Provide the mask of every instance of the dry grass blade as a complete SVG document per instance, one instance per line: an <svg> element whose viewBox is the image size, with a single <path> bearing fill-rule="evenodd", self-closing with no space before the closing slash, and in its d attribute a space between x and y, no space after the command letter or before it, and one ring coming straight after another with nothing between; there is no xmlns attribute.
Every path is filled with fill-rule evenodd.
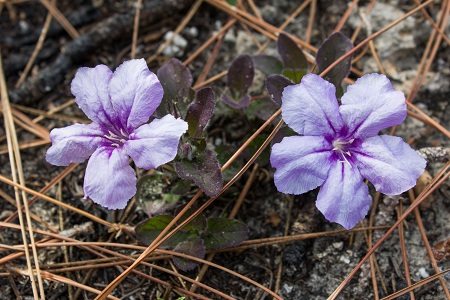
<svg viewBox="0 0 450 300"><path fill-rule="evenodd" d="M346 23L352 12L357 5L359 1L360 0L353 0L351 4L348 7L344 14L340 19L339 23L336 26L334 30L334 32L337 32L341 30L343 25Z"/></svg>
<svg viewBox="0 0 450 300"><path fill-rule="evenodd" d="M240 251L248 249L255 248L277 245L280 245L302 240L341 235L353 234L353 233L366 231L371 230L387 230L391 227L385 226L378 226L376 227L366 227L356 228L349 230L335 230L323 232L319 232L300 234L278 237L264 238L253 240L244 241L241 245L235 247L217 251L217 252L236 251Z"/></svg>
<svg viewBox="0 0 450 300"><path fill-rule="evenodd" d="M69 166L62 172L57 176L55 178L39 191L39 193L45 193L64 178L71 172L73 171L78 164L72 164ZM16 212L4 220L6 223L9 222L17 217L17 212ZM28 204L31 207L38 198L38 196L34 195L31 199ZM1 225L0 228L1 230Z"/></svg>
<svg viewBox="0 0 450 300"><path fill-rule="evenodd" d="M441 23L440 27L440 31L435 28L432 32L430 36L429 43L427 44L427 48L425 54L423 55L419 69L414 80L413 89L407 97L407 101L412 101L418 92L419 87L420 87L425 79L426 74L427 74L431 67L432 62L433 62L441 43L443 35L441 32L445 30L450 10L450 5L449 1L443 1L442 5L442 9L443 13L439 16L438 24ZM436 35L436 31L439 31L440 34L437 36L432 49L428 48L432 45L432 40ZM429 54L428 51L432 51Z"/></svg>
<svg viewBox="0 0 450 300"><path fill-rule="evenodd" d="M440 270L438 266L426 234L424 225L423 224L421 216L418 208L414 208L414 215L418 226L420 231L421 236L427 250L427 253L432 265L435 272L439 274ZM448 299L450 299L450 293L444 278L441 276L438 277L440 283L447 298ZM415 201L415 198L414 193L411 189L408 193L411 200L411 201Z"/></svg>
<svg viewBox="0 0 450 300"><path fill-rule="evenodd" d="M396 20L365 39L360 43L356 45L355 46L352 50L348 52L344 55L339 58L324 70L320 75L322 77L326 74L338 64L355 53L357 51L365 45L370 41L379 36L383 33L395 26L401 22L405 19L414 14L425 7L436 1L437 0L428 0L416 8L407 13L401 18Z"/></svg>
<svg viewBox="0 0 450 300"><path fill-rule="evenodd" d="M437 278L442 276L449 272L450 272L450 269L447 269L443 271L429 277L414 284L410 287L401 290L381 299L382 300L389 300L394 299L424 285L436 279Z"/></svg>
<svg viewBox="0 0 450 300"><path fill-rule="evenodd" d="M34 140L30 141L27 141L19 142L19 149L22 150L37 147L42 146L48 144L48 141L46 140ZM1 146L0 149L0 155L8 153L9 151L7 147L8 146Z"/></svg>
<svg viewBox="0 0 450 300"><path fill-rule="evenodd" d="M55 5L51 3L47 0L39 0L47 9L52 15L60 24L67 32L72 38L72 39L76 39L80 37L80 35L76 29L75 29L61 12Z"/></svg>
<svg viewBox="0 0 450 300"><path fill-rule="evenodd" d="M0 175L0 181L12 186L16 187L24 192L31 194L52 203L72 211L76 213L84 216L107 227L114 228L120 230L120 226L116 224L112 224L104 220L82 210L74 207L65 203L59 201L40 193L28 188L9 179L5 177Z"/></svg>
<svg viewBox="0 0 450 300"><path fill-rule="evenodd" d="M197 11L202 3L203 3L203 0L196 0L195 2L183 20L174 31L173 35L166 40L151 57L146 60L148 64L156 59L172 42L176 37L185 27Z"/></svg>
<svg viewBox="0 0 450 300"><path fill-rule="evenodd" d="M217 39L221 37L236 21L236 19L231 19L227 21L227 22L224 26L206 41L203 43L201 47L200 47L183 62L186 66L188 65L208 47Z"/></svg>
<svg viewBox="0 0 450 300"><path fill-rule="evenodd" d="M315 12L315 4L316 0L306 0L281 24L279 28L280 32L294 20L310 3L314 3L311 6L311 12ZM309 34L311 34L312 26L313 22L311 21L310 21L307 28L305 41L309 44L308 35ZM269 40L261 46L257 53L258 54L262 53L272 41L273 40Z"/></svg>
<svg viewBox="0 0 450 300"><path fill-rule="evenodd" d="M6 83L4 75L1 48L0 49L0 85L1 99L9 152L9 158L13 179L15 183L25 184L19 147L11 109L9 101L8 94L6 87ZM45 293L41 276L40 275L39 262L33 234L31 218L26 195L24 192L20 193L18 189L15 189L16 206L19 212L19 216L21 227L22 238L25 244L27 244L27 239L25 227L27 223L29 227L29 237L33 255L34 265L36 269L36 273L39 289L39 295L38 293L34 279L34 275L31 271L33 267L28 249L25 251L26 255L27 263L33 290L33 294L36 299L39 297L45 298ZM25 221L22 214L22 200L25 211Z"/></svg>
<svg viewBox="0 0 450 300"><path fill-rule="evenodd" d="M133 31L132 39L131 52L131 56L130 54L131 59L134 59L136 54L136 47L138 36L139 23L141 8L142 4L142 0L137 0L136 5L136 11L135 15Z"/></svg>
<svg viewBox="0 0 450 300"><path fill-rule="evenodd" d="M24 82L30 71L38 54L41 49L46 37L52 18L52 14L48 12L48 14L45 21L40 35L32 54L25 68L15 86L15 88L17 88ZM55 5L55 0L52 0L51 5Z"/></svg>
<svg viewBox="0 0 450 300"><path fill-rule="evenodd" d="M29 132L34 134L42 139L48 143L50 142L49 133L49 131L44 127L34 122L24 114L17 110L18 109L11 108L12 116L13 114L13 119L17 125L18 125Z"/></svg>
<svg viewBox="0 0 450 300"><path fill-rule="evenodd" d="M30 217L43 227L48 229L54 232L58 232L58 229L55 227L51 225L46 222L41 218L37 215L31 212L30 213ZM12 205L14 206L16 205L16 201L10 196L2 190L0 190L0 197L1 197L7 201ZM12 217L10 216L17 216L17 210L15 213L8 217L8 219Z"/></svg>
<svg viewBox="0 0 450 300"><path fill-rule="evenodd" d="M449 138L450 138L450 132L443 126L431 118L420 109L411 103L410 102L406 102L407 106L410 108L411 108L417 112L419 116L420 117L424 119L424 121L428 122L427 124L434 127ZM409 110L408 113L409 115Z"/></svg>
<svg viewBox="0 0 450 300"><path fill-rule="evenodd" d="M405 224L401 223L398 228L399 234L399 240L402 258L405 274L407 285L409 287L412 285L409 267L407 253L406 245L405 240L404 225ZM401 201L399 201L399 206L397 207L398 217L400 217L402 213L403 210ZM415 296L413 292L411 290L410 295L411 300L415 300Z"/></svg>
<svg viewBox="0 0 450 300"><path fill-rule="evenodd" d="M92 293L97 294L101 293L100 292L100 291L88 286L84 285L72 280L62 276L56 275L46 271L41 271L42 277L47 280L63 283L72 286L80 288ZM113 296L109 295L105 298L108 299L120 300L121 299Z"/></svg>
<svg viewBox="0 0 450 300"><path fill-rule="evenodd" d="M134 258L97 246L102 246L109 247L113 246L127 248L142 249L142 247L124 244L118 244L107 242L82 242L61 236L58 236L63 240L68 242L46 242L37 244L41 247L70 246L76 246L86 248L86 246L91 246L95 245L97 250L119 257L128 261L129 262L133 262ZM244 280L261 288L264 289L264 287L257 283L249 279L244 276L213 263L194 257L180 253L166 250L156 250L156 253L159 253L178 256L198 261L219 269ZM234 299L217 290L207 286L188 277L156 265L143 262L143 264L170 274L173 275L178 276L189 282L197 284L203 288L208 290L226 299ZM39 230L34 230L36 232L54 237L58 237L56 234L53 234ZM10 224L5 224L0 222L4 226L19 229L18 225ZM24 250L23 246L11 248L18 250ZM156 280L161 283L163 281ZM116 263L112 265L117 265L117 260ZM66 269L61 271L67 271ZM134 273L136 270L133 270Z"/></svg>
<svg viewBox="0 0 450 300"><path fill-rule="evenodd" d="M330 300L335 299L363 264L375 251L394 230L398 227L401 222L403 222L408 215L413 212L414 209L419 206L422 201L450 176L450 171L449 173L450 166L450 162L443 167L439 177L435 177L430 184L430 190L424 190L415 201L411 205L402 215L396 222L383 236L368 252L364 257L346 278L342 282L336 289L328 298Z"/></svg>

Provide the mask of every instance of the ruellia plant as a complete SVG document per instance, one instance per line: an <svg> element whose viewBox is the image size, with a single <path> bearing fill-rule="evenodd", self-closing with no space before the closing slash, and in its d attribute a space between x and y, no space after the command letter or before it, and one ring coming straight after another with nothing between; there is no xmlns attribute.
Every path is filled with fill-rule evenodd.
<svg viewBox="0 0 450 300"><path fill-rule="evenodd" d="M450 298L448 262L450 258L449 147L449 36L450 1L269 1L239 0L113 1L113 5L102 5L103 1L10 1L0 1L0 155L0 253L0 298L129 299L280 299L425 299Z"/></svg>
<svg viewBox="0 0 450 300"><path fill-rule="evenodd" d="M172 58L154 74L148 69L144 59L123 62L114 72L102 64L94 68L80 68L72 82L71 89L79 106L93 122L86 125L77 124L50 132L52 145L47 152L46 161L56 165L64 165L89 159L84 182L85 197L109 209L122 209L135 194L140 205L152 217L136 226L135 231L140 241L149 246L175 218L164 212L177 204L181 196L191 190L191 181L210 197L218 196L223 186L222 174L215 150L207 144L207 126L214 113L216 97L212 88L205 87L193 92L191 71L178 60ZM228 70L226 86L220 98L233 109L244 109L252 103L249 90L253 83L255 67L267 74L265 82L272 102L282 110L282 119L297 135L287 136L271 147L270 162L275 171L274 182L279 192L290 194L301 194L321 186L315 205L329 221L338 223L350 230L367 215L371 202L368 187L363 180L368 179L378 191L388 195L397 195L413 187L427 164L414 150L399 137L377 134L383 129L400 124L406 117L405 97L402 92L394 90L388 78L379 74L365 74L343 92L342 81L350 73L351 57L346 58L327 72L324 78L308 72L308 62L302 51L288 35L282 33L278 39L279 57L241 55L233 60ZM203 259L206 251L235 246L247 238L247 226L240 221L221 218L206 218L200 213L160 246ZM334 62L353 48L351 41L338 31L324 41L317 54L316 63L319 72L323 72ZM133 170L129 164L130 157L138 168L150 170L168 164L158 172L142 177L138 185ZM182 270L191 270L198 263L179 257L174 257L175 264ZM193 209L189 208L177 225L193 214Z"/></svg>
<svg viewBox="0 0 450 300"><path fill-rule="evenodd" d="M199 214L186 224L182 229L178 231L163 243L160 247L171 249L178 252L200 258L204 258L206 251L217 250L239 245L240 243L248 238L248 228L244 223L238 220L215 217L206 219L203 214ZM173 216L163 214L156 216L139 224L135 227L135 231L138 238L144 245L150 245L154 240L173 220ZM173 256L173 260L176 266L180 269L186 271L190 270L197 266L197 262L181 257ZM176 223L176 226L180 224L196 211L191 207L187 211ZM182 206L175 211L175 214L180 213Z"/></svg>

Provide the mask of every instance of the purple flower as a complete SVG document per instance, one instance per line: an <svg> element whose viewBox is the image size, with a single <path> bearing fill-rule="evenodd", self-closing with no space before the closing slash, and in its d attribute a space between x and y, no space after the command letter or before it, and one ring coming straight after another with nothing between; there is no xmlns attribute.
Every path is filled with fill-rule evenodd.
<svg viewBox="0 0 450 300"><path fill-rule="evenodd" d="M149 70L144 59L123 62L114 73L105 65L99 65L94 68L79 68L72 82L71 89L76 98L76 103L93 122L87 125L75 124L65 128L53 129L50 134L52 145L47 151L46 159L49 163L60 166L66 166L72 163L79 163L89 158L84 181L85 200L88 196L95 202L110 209L123 209L136 192L136 178L134 170L129 164L129 156L133 159L136 166L146 169L153 169L174 159L181 135L188 129L187 122L169 115L145 124L161 102L163 95L163 89L156 75Z"/></svg>
<svg viewBox="0 0 450 300"><path fill-rule="evenodd" d="M341 99L343 105L339 106L335 96L335 86L316 75L310 74L304 76L300 84L286 87L282 95L282 117L291 128L303 136L286 137L279 143L272 145L271 164L276 170L274 178L277 189L281 192L289 194L302 194L321 185L316 205L329 221L336 222L348 229L353 227L367 215L371 202L368 187L362 179L367 178L379 192L389 195L399 194L413 187L424 170L426 163L414 150L399 137L385 135L377 136L380 130L400 124L407 116L404 93L393 89L391 83L384 75L370 74L363 76L350 86Z"/></svg>

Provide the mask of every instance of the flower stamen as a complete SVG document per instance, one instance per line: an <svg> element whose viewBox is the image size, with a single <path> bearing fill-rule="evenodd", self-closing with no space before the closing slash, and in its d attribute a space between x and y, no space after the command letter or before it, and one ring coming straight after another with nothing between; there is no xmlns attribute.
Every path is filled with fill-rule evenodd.
<svg viewBox="0 0 450 300"><path fill-rule="evenodd" d="M104 134L106 135L103 136L112 142L118 142L110 144L115 147L119 147L119 146L124 144L128 139L126 136L126 135L123 130L124 129L120 129L122 136L120 136L108 130L109 135Z"/></svg>
<svg viewBox="0 0 450 300"><path fill-rule="evenodd" d="M344 163L348 163L351 169L351 164L348 160L346 156L351 157L351 153L348 148L352 143L353 143L354 139L351 139L347 141L345 140L339 139L335 139L332 144L334 148L332 150L337 152L340 158L339 162Z"/></svg>

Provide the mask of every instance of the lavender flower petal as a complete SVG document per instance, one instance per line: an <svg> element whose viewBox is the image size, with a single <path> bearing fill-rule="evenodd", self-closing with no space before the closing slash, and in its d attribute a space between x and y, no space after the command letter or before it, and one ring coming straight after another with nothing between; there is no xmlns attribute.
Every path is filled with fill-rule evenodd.
<svg viewBox="0 0 450 300"><path fill-rule="evenodd" d="M334 85L314 74L308 74L303 77L300 84L288 86L284 89L282 96L282 118L289 126L298 133L311 136L332 135L340 131L343 126L343 122L339 112L339 107L335 95L335 89Z"/></svg>
<svg viewBox="0 0 450 300"><path fill-rule="evenodd" d="M167 115L162 118L153 120L150 124L143 125L136 130L134 134L131 135L129 140L124 144L124 149L128 155L132 158L138 167L146 169L153 169L174 159L177 153L178 144L181 136L188 128L188 124L181 119L176 119L171 115Z"/></svg>
<svg viewBox="0 0 450 300"><path fill-rule="evenodd" d="M50 138L52 142L52 146L47 150L46 157L46 161L54 165L61 166L66 166L72 163L80 163L87 159L99 146L104 139L103 137L103 133L99 125L95 123L92 123L87 125L83 124L76 124L63 128L59 128L53 129L50 133Z"/></svg>
<svg viewBox="0 0 450 300"><path fill-rule="evenodd" d="M407 144L399 137L383 135L366 139L361 145L361 149L354 153L357 166L362 176L370 181L375 187L377 191L389 195L397 195L415 186L417 179L423 172L427 162L422 158Z"/></svg>
<svg viewBox="0 0 450 300"><path fill-rule="evenodd" d="M320 189L316 203L317 208L320 210L327 220L338 223L347 229L351 229L361 220L367 215L371 202L371 198L369 195L368 188L357 169L346 162L342 163L333 164L330 169L326 180Z"/></svg>
<svg viewBox="0 0 450 300"><path fill-rule="evenodd" d="M277 169L274 175L274 180L278 191L289 194L301 194L313 189L322 184L326 178L330 166L331 146L323 137L309 136L293 136L291 137L286 137L279 143L273 145L270 159L272 167Z"/></svg>
<svg viewBox="0 0 450 300"><path fill-rule="evenodd" d="M71 92L76 97L75 101L84 112L88 118L106 128L113 127L114 120L117 117L110 100L108 85L112 75L111 69L104 65L99 65L94 68L83 67L78 70L71 84Z"/></svg>
<svg viewBox="0 0 450 300"><path fill-rule="evenodd" d="M344 121L349 127L349 131L354 132L353 137L371 137L377 135L380 130L399 124L405 120L407 114L404 94L400 91L395 91L387 77L380 74L367 74L360 78L352 85L348 86L347 92L341 98L342 104L339 109Z"/></svg>
<svg viewBox="0 0 450 300"><path fill-rule="evenodd" d="M147 122L161 102L163 95L163 89L156 75L149 70L144 59L126 61L115 70L109 85L109 91L115 111L120 112L120 121L122 126L129 129L138 127Z"/></svg>
<svg viewBox="0 0 450 300"><path fill-rule="evenodd" d="M129 199L135 195L136 191L136 178L135 173L129 164L128 157L121 148L109 147L99 147L92 155L88 162L84 183L85 200L88 196L96 203L111 209L124 209Z"/></svg>

